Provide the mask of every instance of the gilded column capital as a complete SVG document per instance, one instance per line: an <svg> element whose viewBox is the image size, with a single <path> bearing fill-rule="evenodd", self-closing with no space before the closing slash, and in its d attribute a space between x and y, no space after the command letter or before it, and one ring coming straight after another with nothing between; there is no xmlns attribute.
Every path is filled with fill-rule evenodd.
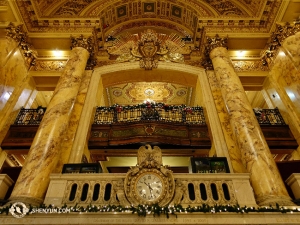
<svg viewBox="0 0 300 225"><path fill-rule="evenodd" d="M212 37L206 37L206 42L204 50L204 57L202 61L202 65L205 69L209 70L213 70L213 66L212 62L210 58L210 52L214 49L218 47L223 47L227 49L228 49L227 44L228 37L223 38L216 34L215 37L211 38Z"/></svg>
<svg viewBox="0 0 300 225"><path fill-rule="evenodd" d="M22 25L14 26L13 22L12 24L11 22L6 29L6 37L12 38L12 39L18 43L18 46L26 60L25 60L27 64L29 67L33 65L35 65L37 54L37 53L28 42L27 39L27 33L23 31L23 27Z"/></svg>
<svg viewBox="0 0 300 225"><path fill-rule="evenodd" d="M214 49L218 47L223 47L227 49L228 48L227 46L227 42L228 38L226 37L224 38L220 37L217 33L216 36L213 38L209 37L205 38L207 39L206 46L205 50L209 53Z"/></svg>
<svg viewBox="0 0 300 225"><path fill-rule="evenodd" d="M94 40L94 36L85 37L81 34L79 37L75 37L71 36L71 49L75 48L76 47L80 47L86 49L89 53L90 54L89 58L87 62L86 69L88 70L92 70L97 63L97 61L96 63L95 53L97 50L96 46L97 46Z"/></svg>
<svg viewBox="0 0 300 225"><path fill-rule="evenodd" d="M276 29L271 35L269 44L267 48L264 52L262 57L262 61L264 65L270 65L271 64L278 53L279 48L282 44L285 39L291 36L297 34L295 33L300 32L300 19L296 21L295 20L294 24L287 23L284 25L277 24Z"/></svg>

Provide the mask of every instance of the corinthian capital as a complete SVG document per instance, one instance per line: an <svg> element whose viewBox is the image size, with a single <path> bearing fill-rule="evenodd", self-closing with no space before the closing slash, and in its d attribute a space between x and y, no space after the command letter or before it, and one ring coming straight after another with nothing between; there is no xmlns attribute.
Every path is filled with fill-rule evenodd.
<svg viewBox="0 0 300 225"><path fill-rule="evenodd" d="M87 63L86 69L91 70L92 70L97 63L96 62L95 53L97 50L96 46L97 46L94 40L94 38L93 36L85 37L82 35L81 34L78 38L71 36L71 49L75 47L81 47L86 49L90 54L90 56Z"/></svg>
<svg viewBox="0 0 300 225"><path fill-rule="evenodd" d="M210 52L211 51L215 48L219 47L223 47L227 49L227 39L228 39L227 37L223 38L221 38L217 33L216 36L212 38L211 37L207 37L206 47L205 49Z"/></svg>
<svg viewBox="0 0 300 225"><path fill-rule="evenodd" d="M75 37L71 36L71 49L75 47L80 47L84 48L90 52L93 51L94 43L93 38L92 36L88 37L87 38L82 35L78 36L80 37Z"/></svg>
<svg viewBox="0 0 300 225"><path fill-rule="evenodd" d="M23 31L23 29L22 25L14 26L13 22L12 24L11 22L8 27L6 29L6 37L11 38L18 43L18 46L22 53L25 58L25 61L28 66L30 66L34 65L36 60L37 54L37 52L33 49L32 45L28 43L27 39L27 33Z"/></svg>

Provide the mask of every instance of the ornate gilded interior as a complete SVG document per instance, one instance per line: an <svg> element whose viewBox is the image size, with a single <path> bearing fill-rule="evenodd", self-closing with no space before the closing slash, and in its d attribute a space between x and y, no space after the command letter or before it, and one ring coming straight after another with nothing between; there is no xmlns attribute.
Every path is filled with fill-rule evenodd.
<svg viewBox="0 0 300 225"><path fill-rule="evenodd" d="M166 0L128 0L124 1L118 0L59 0L37 0L7 1L0 1L1 17L1 27L7 27L11 21L16 25L23 24L22 28L27 34L27 41L36 59L30 66L30 73L38 93L33 100L32 107L42 106L47 107L60 74L68 58L73 37L91 38L93 45L92 53L93 59L92 66L93 68L125 62L134 62L143 58L150 58L150 66L145 62L140 68L127 71L117 71L103 76L104 97L102 101L103 105L121 104L125 105L138 104L146 100L161 102L173 105L201 105L201 97L196 92L196 79L184 71L170 71L158 68L161 61L168 62L182 63L198 67L203 67L206 38L217 34L221 37L227 37L228 50L235 69L240 78L249 100L253 107L268 108L267 103L264 99L262 90L268 71L267 66L263 64L262 59L268 47L272 44L271 35L275 30L277 24L292 23L299 19L300 2L296 0L202 0ZM160 44L151 46L151 52L141 49L142 35L148 31L154 37L153 42Z"/></svg>
<svg viewBox="0 0 300 225"><path fill-rule="evenodd" d="M134 41L134 37L148 29L151 29L158 33L176 38L180 41L183 38L188 37L192 40L185 43L185 48L190 48L190 53L185 58L185 63L200 66L206 36L217 34L228 37L228 48L236 67L245 70L250 67L255 71L250 75L242 75L242 81L248 92L249 100L257 107L264 107L265 103L259 92L264 80L264 75L257 72L262 54L270 42L270 35L274 30L277 23L294 22L299 16L299 1L293 1L245 0L241 1L231 0L221 1L215 0L193 1L115 1L90 0L76 1L69 0L57 1L37 1L28 0L24 1L1 1L2 15L2 26L8 25L8 20L18 24L24 24L24 31L28 32L28 41L36 51L38 59L36 64L32 71L49 69L51 71L60 71L68 56L71 44L70 36L89 35L94 32L97 63L98 66L117 62L113 58L118 52L110 50L113 46L122 46L123 51L128 50L129 39ZM35 100L36 105L47 105L51 97L51 92L55 85L55 77L53 73L35 75L34 80L40 92ZM114 103L115 96L111 96L112 90L121 88L117 85L110 85L107 89L106 104ZM134 96L124 95L117 100L124 104L131 104L136 101ZM124 87L127 83L128 78L141 71L135 71L123 77ZM162 99L172 102L173 96L168 91ZM193 95L193 86L183 84L182 88L189 91ZM174 78L173 82L166 82L161 86L167 86L177 82ZM188 99L182 98L180 103L184 104L189 103ZM140 87L144 85L135 82L131 86ZM114 37L116 41L106 41L110 37Z"/></svg>

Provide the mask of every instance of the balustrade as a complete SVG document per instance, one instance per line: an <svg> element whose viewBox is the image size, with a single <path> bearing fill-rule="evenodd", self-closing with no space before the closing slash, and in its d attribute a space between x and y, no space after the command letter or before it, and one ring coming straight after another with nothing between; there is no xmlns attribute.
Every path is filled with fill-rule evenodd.
<svg viewBox="0 0 300 225"><path fill-rule="evenodd" d="M204 204L212 205L217 204L221 205L236 204L251 206L256 205L251 187L249 181L249 174L190 174L174 174L176 186L174 197L170 204L179 204L183 206L198 206ZM104 173L100 174L51 174L50 183L44 204L65 205L90 205L121 205L126 206L129 204L124 194L124 184L125 174L108 174Z"/></svg>

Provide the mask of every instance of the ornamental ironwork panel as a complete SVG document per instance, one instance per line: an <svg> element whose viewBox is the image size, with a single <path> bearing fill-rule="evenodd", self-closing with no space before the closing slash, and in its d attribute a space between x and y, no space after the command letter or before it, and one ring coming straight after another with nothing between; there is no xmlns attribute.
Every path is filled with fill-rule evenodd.
<svg viewBox="0 0 300 225"><path fill-rule="evenodd" d="M258 121L260 125L286 125L286 124L283 118L280 113L278 108L270 109L263 109L255 108L253 110Z"/></svg>
<svg viewBox="0 0 300 225"><path fill-rule="evenodd" d="M94 119L94 124L102 124L125 123L129 123L141 121L157 121L174 123L195 124L206 125L203 108L198 106L196 107L189 107L184 105L176 106L170 106L163 103L153 103L147 102L142 104L125 106L115 105L108 107L97 107Z"/></svg>
<svg viewBox="0 0 300 225"><path fill-rule="evenodd" d="M38 108L34 109L29 109L21 108L21 109L14 123L14 125L39 125L43 117L46 110L46 108L42 107L39 106Z"/></svg>

